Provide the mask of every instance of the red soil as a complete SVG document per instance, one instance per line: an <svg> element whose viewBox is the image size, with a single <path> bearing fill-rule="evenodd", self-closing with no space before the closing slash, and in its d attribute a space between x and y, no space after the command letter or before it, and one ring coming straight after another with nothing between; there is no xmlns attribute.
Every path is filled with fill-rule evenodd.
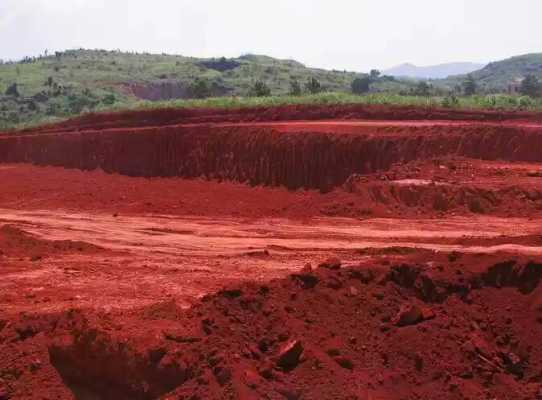
<svg viewBox="0 0 542 400"><path fill-rule="evenodd" d="M539 113L520 112L455 110L413 107L397 107L370 105L325 105L321 106L301 105L292 105L277 107L262 107L234 109L162 109L108 113L90 114L59 123L24 130L23 133L39 133L81 130L89 130L118 128L160 126L196 123L231 123L265 121L329 120L390 120L394 121L409 120L485 121L491 122L510 121L542 121Z"/></svg>
<svg viewBox="0 0 542 400"><path fill-rule="evenodd" d="M265 109L243 109L230 112L222 110L160 110L87 116L45 128L38 128L0 137L0 162L30 162L40 165L50 165L89 170L100 168L107 172L115 172L130 176L159 177L177 176L229 180L258 185L282 185L292 189L303 187L326 191L345 182L350 175L386 170L394 163L445 156L462 156L481 159L533 162L541 162L542 128L540 116L526 113L513 113L450 111L425 109L354 106L316 107L299 106Z"/></svg>
<svg viewBox="0 0 542 400"><path fill-rule="evenodd" d="M0 345L7 356L0 363L8 390L19 398L34 398L36 387L47 398L61 398L146 399L160 398L203 399L241 398L246 399L424 399L438 397L444 399L536 399L540 394L542 308L540 287L542 264L527 260L501 257L461 256L458 260L442 255L428 253L415 256L373 261L342 269L333 260L313 273L309 267L287 278L263 285L247 284L225 289L206 298L188 311L181 311L173 299L127 312L94 313L70 311L44 316L25 315L8 323L0 333Z"/></svg>
<svg viewBox="0 0 542 400"><path fill-rule="evenodd" d="M8 225L3 225L0 229L0 257L25 257L29 256L32 260L37 261L41 259L45 256L76 252L85 253L92 253L100 250L98 247L82 242L68 240L58 241L50 241L38 238L18 228Z"/></svg>
<svg viewBox="0 0 542 400"><path fill-rule="evenodd" d="M65 209L82 212L105 212L113 214L139 214L143 213L210 216L310 218L316 216L353 217L359 218L396 216L407 217L439 217L445 214L488 214L506 217L521 216L538 217L542 212L542 165L534 163L514 163L490 162L457 158L443 158L393 165L387 172L363 175L352 175L344 185L324 194L311 190L289 191L283 188L254 187L228 182L207 181L199 179L190 180L174 178L137 178L95 171L81 171L50 167L38 167L25 164L0 165L0 180L2 184L0 208L19 209Z"/></svg>
<svg viewBox="0 0 542 400"><path fill-rule="evenodd" d="M159 110L89 116L0 138L0 306L0 399L374 399L542 399L542 229L541 116L524 113L475 112L358 106L298 107L238 110ZM302 267L308 262L320 268Z"/></svg>

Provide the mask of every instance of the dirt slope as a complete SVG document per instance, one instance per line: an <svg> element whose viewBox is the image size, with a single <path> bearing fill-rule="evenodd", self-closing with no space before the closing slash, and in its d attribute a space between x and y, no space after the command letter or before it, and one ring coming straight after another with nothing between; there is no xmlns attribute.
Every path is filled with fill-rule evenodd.
<svg viewBox="0 0 542 400"><path fill-rule="evenodd" d="M180 310L171 299L133 312L98 314L71 311L49 316L24 316L5 325L1 332L0 345L7 356L0 363L7 391L21 398L34 398L30 388L41 382L43 392L61 399L81 398L128 399L178 398L183 399L301 399L424 399L438 397L444 399L536 399L542 389L540 382L542 356L538 344L542 331L540 295L541 264L519 258L467 256L428 254L421 256L393 256L341 269L338 261L330 260L315 271L308 267L290 277L263 285L250 284L227 288L186 312Z"/></svg>

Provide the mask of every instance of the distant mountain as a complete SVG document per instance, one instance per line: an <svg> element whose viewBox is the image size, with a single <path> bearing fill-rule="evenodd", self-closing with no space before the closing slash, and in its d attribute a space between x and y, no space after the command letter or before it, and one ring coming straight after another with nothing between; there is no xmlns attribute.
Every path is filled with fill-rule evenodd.
<svg viewBox="0 0 542 400"><path fill-rule="evenodd" d="M507 90L510 85L517 85L527 75L531 74L537 76L539 80L542 80L542 53L534 53L514 57L499 61L490 63L483 68L472 73L479 86L488 91L500 91ZM451 87L464 79L464 76L451 77L444 82Z"/></svg>
<svg viewBox="0 0 542 400"><path fill-rule="evenodd" d="M418 66L408 63L403 64L384 71L382 71L385 75L389 75L397 77L403 77L419 79L443 79L455 75L467 74L483 68L486 64L481 64L466 62L459 62L455 63L448 63L431 66Z"/></svg>

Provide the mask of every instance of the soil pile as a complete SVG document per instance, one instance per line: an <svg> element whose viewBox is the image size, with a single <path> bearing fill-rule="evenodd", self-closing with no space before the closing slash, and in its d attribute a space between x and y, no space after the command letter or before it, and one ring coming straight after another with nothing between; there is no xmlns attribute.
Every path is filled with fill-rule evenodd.
<svg viewBox="0 0 542 400"><path fill-rule="evenodd" d="M16 227L9 225L2 225L0 228L0 262L3 257L7 258L16 257L28 257L35 261L39 260L50 255L54 255L77 252L82 253L91 253L103 250L98 247L91 244L79 241L64 240L60 241L51 241L38 238Z"/></svg>
<svg viewBox="0 0 542 400"><path fill-rule="evenodd" d="M136 311L99 313L87 311L69 311L58 315L40 316L22 315L4 321L0 333L0 349L9 356L0 360L0 380L4 398L30 398L38 387L43 398L163 399L425 399L437 397L444 399L537 399L542 391L542 351L538 343L542 335L542 262L500 254L491 256L398 251L390 248L355 265L341 266L340 260L330 259L313 270L309 265L287 278L264 284L246 284L228 288L202 299L201 303L186 311L180 310L173 299Z"/></svg>

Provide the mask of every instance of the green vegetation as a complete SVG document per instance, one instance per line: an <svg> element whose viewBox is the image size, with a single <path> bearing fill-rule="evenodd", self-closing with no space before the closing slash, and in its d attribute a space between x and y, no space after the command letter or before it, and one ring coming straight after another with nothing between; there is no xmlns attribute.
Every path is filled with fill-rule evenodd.
<svg viewBox="0 0 542 400"><path fill-rule="evenodd" d="M307 92L311 94L315 94L319 93L323 90L321 85L319 81L315 78L313 77L309 77L307 82L306 87Z"/></svg>
<svg viewBox="0 0 542 400"><path fill-rule="evenodd" d="M472 74L468 74L463 84L463 88L465 96L471 96L476 94L477 90L477 84Z"/></svg>
<svg viewBox="0 0 542 400"><path fill-rule="evenodd" d="M290 90L288 94L292 96L300 96L302 93L301 85L297 79L292 79L290 83Z"/></svg>
<svg viewBox="0 0 542 400"><path fill-rule="evenodd" d="M255 97L227 97L211 98L200 100L180 100L160 102L150 102L146 101L137 103L132 109L146 109L166 107L205 108L226 108L263 107L303 104L312 105L356 104L437 107L446 106L461 109L485 109L508 110L542 110L542 98L533 99L527 96L493 95L478 95L466 97L457 97L453 95L441 96L416 96L381 93L374 93L361 96L353 94L336 92L326 92L313 95L307 94L300 96L285 95L281 96Z"/></svg>
<svg viewBox="0 0 542 400"><path fill-rule="evenodd" d="M478 71L473 72L471 75L478 85L479 92L485 93L498 92L505 92L509 90L510 86L521 81L528 75L532 75L542 81L542 53L530 54L514 57L501 61L490 63L485 67ZM465 76L461 76L451 77L440 82L440 86L452 90L456 85L460 84L464 81Z"/></svg>
<svg viewBox="0 0 542 400"><path fill-rule="evenodd" d="M209 97L242 97L254 94L255 82L262 82L270 91L258 94L281 96L290 94L300 95L304 92L315 93L320 91L349 92L353 79L360 74L343 71L330 71L306 67L301 63L291 60L280 60L265 56L246 55L233 59L220 58L214 59L202 59L171 55L138 54L99 50L71 50L35 58L27 58L19 62L0 62L0 129L40 121L46 122L66 118L80 113L99 111L112 108L129 108L137 106L142 100L201 99ZM411 83L396 82L392 85L383 80L372 86L374 90L396 91L407 90Z"/></svg>
<svg viewBox="0 0 542 400"><path fill-rule="evenodd" d="M534 97L542 96L542 85L537 77L529 73L522 82L520 88L520 92L524 95Z"/></svg>
<svg viewBox="0 0 542 400"><path fill-rule="evenodd" d="M0 129L25 126L65 119L82 113L98 111L170 106L181 107L235 107L288 104L323 104L346 103L412 105L478 108L539 109L541 104L542 55L529 55L491 64L469 77L458 77L454 80L420 81L383 76L377 69L367 74L309 68L294 60L280 60L265 56L247 55L232 59L201 59L170 55L136 54L97 50L72 50L32 59L27 58L19 62L0 63ZM493 94L488 89L488 77L480 72L501 71L502 64L510 66L518 75L512 75L523 96ZM474 84L474 92L463 85L469 81Z"/></svg>
<svg viewBox="0 0 542 400"><path fill-rule="evenodd" d="M364 76L366 77L358 77L353 80L351 87L352 93L360 95L369 92L370 88L371 81L370 77Z"/></svg>
<svg viewBox="0 0 542 400"><path fill-rule="evenodd" d="M212 90L209 83L206 79L196 78L189 86L189 91L190 96L197 99L201 99L209 97L212 95Z"/></svg>
<svg viewBox="0 0 542 400"><path fill-rule="evenodd" d="M467 97L458 97L454 95L440 96L423 96L377 93L367 94L362 96L348 93L330 92L316 94L271 96L259 97L213 97L215 98L163 101L139 101L128 107L116 103L101 110L116 111L161 108L165 107L186 108L224 108L231 109L249 107L265 107L302 104L311 105L363 104L374 105L417 106L422 107L444 107L460 109L532 110L542 110L542 98L533 99L527 96L493 95L484 96L478 95ZM19 128L29 127L44 123L43 118L36 118L17 124ZM61 120L58 118L45 120L49 122ZM10 128L14 125L3 128Z"/></svg>
<svg viewBox="0 0 542 400"><path fill-rule="evenodd" d="M431 93L432 88L428 83L424 81L420 81L417 85L415 89L413 94L417 96L429 96Z"/></svg>
<svg viewBox="0 0 542 400"><path fill-rule="evenodd" d="M250 92L249 91L250 96L255 97L264 97L269 96L271 95L271 91L267 84L261 81L256 81Z"/></svg>

